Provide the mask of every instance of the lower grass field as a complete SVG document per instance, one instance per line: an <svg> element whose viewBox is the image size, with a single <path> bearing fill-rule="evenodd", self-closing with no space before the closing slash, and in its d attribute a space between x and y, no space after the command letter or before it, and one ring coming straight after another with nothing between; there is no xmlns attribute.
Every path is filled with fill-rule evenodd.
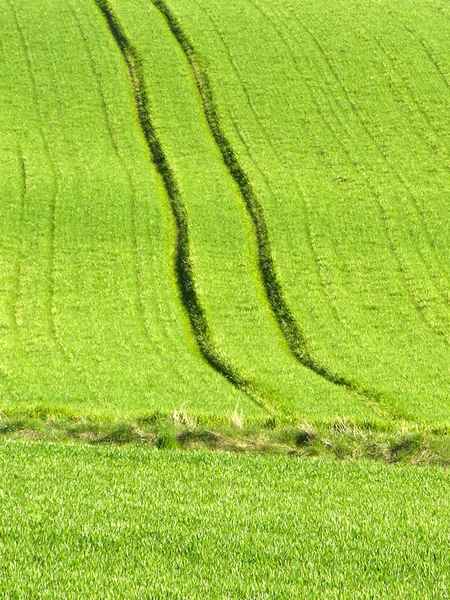
<svg viewBox="0 0 450 600"><path fill-rule="evenodd" d="M99 447L11 441L0 443L0 598L22 599L37 598L142 599L285 599L290 598L351 599L448 599L450 582L448 551L450 540L450 471L437 467L390 466L364 462L299 461L291 458L198 452L162 451L132 447Z"/></svg>

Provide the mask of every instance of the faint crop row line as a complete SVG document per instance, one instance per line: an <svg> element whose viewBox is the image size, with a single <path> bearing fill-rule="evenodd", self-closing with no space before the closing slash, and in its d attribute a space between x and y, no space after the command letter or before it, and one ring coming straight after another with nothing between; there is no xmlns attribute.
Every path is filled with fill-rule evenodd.
<svg viewBox="0 0 450 600"><path fill-rule="evenodd" d="M232 177L236 182L247 207L256 231L259 256L259 264L262 275L263 281L270 304L276 315L282 331L286 337L292 350L296 355L303 356L305 341L297 326L290 310L287 306L282 295L281 287L276 275L272 258L268 231L261 205L257 200L248 178L238 161L229 141L223 132L216 107L209 78L192 44L182 29L180 25L166 4L160 0L151 0L165 18L174 36L184 53L191 68L200 96L205 115L213 137L221 153L224 162Z"/></svg>
<svg viewBox="0 0 450 600"><path fill-rule="evenodd" d="M214 339L196 289L190 253L190 244L187 212L172 169L168 161L150 116L149 102L145 84L142 61L107 0L94 0L102 13L113 37L116 41L126 64L135 102L138 119L153 162L167 192L177 231L175 270L181 301L188 315L198 348L209 365L263 408L267 408L261 393L252 382L240 374L234 366L223 356Z"/></svg>
<svg viewBox="0 0 450 600"><path fill-rule="evenodd" d="M359 122L371 141L374 147L380 155L391 173L396 177L400 184L404 184L397 170L395 170L378 140L375 135L366 124L337 71L332 61L313 32L298 16L292 8L288 6L289 11L311 38L325 61L339 86L349 107ZM376 195L383 213L386 230L389 239L393 254L397 262L399 271L403 278L412 301L413 305L421 319L428 328L448 345L450 343L444 331L427 316L423 300L418 295L415 289L404 265L404 259L400 258L392 237L390 222L388 215L388 207L383 203L381 194L377 191ZM418 251L421 262L425 265L426 263L422 253ZM440 296L442 291L436 288ZM433 281L435 288L436 283Z"/></svg>
<svg viewBox="0 0 450 600"><path fill-rule="evenodd" d="M444 83L447 88L450 89L450 84L449 79L441 67L439 60L436 58L427 41L411 28L398 13L394 13L391 9L387 9L386 13L392 16L393 20L400 22L404 29L408 32L412 39L418 42L422 47L429 60ZM426 111L422 107L414 96L414 101L428 123L435 133L439 136L441 132L434 127ZM445 16L448 21L449 17L442 10L441 13ZM446 154L448 154L447 149L443 146L442 148ZM411 92L413 94L409 85L408 83L408 88Z"/></svg>
<svg viewBox="0 0 450 600"><path fill-rule="evenodd" d="M89 38L81 23L78 11L69 0L69 5L85 45L90 67L101 101L105 124L115 153L126 177L131 192L130 209L131 216L130 223L132 246L132 259L134 279L134 284L136 291L136 310L149 355L154 348L154 340L146 317L145 304L143 296L143 269L138 255L142 254L138 240L136 210L136 190L131 170L118 141L111 117L110 110L106 96L102 79L102 74L94 58ZM160 352L157 357L168 366L169 360L165 352ZM171 369L180 377L184 376L178 371L178 365L170 363Z"/></svg>
<svg viewBox="0 0 450 600"><path fill-rule="evenodd" d="M308 242L314 261L320 282L332 312L337 322L351 337L362 350L367 351L380 361L387 366L387 363L356 335L341 314L336 305L335 297L330 290L331 284L327 282L322 265L323 261L316 246L310 220L311 207L306 191L295 176L295 184L303 200ZM238 72L237 67L233 64L234 69L242 87L245 91L250 108L264 136L267 143L272 149L276 158L281 166L282 161L255 109L249 93ZM248 0L262 13L283 41L292 59L296 69L300 73L297 64L297 60L290 46L282 32L261 6L252 0ZM314 104L322 118L324 123L338 142L343 148L350 162L352 162L348 152L327 119L323 116L323 112L311 86L305 81ZM275 194L271 184L266 175L252 156L251 149L244 139L235 123L236 130L249 156L261 175L271 193ZM376 402L376 408L380 410L379 402L382 397L380 392L366 388L360 384L353 384L358 387L370 402L373 407ZM225 45L224 39L220 36Z"/></svg>
<svg viewBox="0 0 450 600"><path fill-rule="evenodd" d="M12 0L7 0L9 4L24 53L34 103L40 123L39 131L49 163L53 174L53 178L56 182L54 192L51 196L50 203L50 214L49 231L50 235L48 264L49 268L48 278L49 292L48 305L49 333L64 362L78 375L85 385L90 395L96 396L86 378L80 367L76 364L72 355L65 347L58 333L54 318L54 265L55 243L55 230L56 226L55 219L56 206L58 194L58 186L57 169L51 158L51 153L44 132L42 124L42 117L39 106L38 93L38 87L34 75L27 42L22 28L20 24L14 4Z"/></svg>
<svg viewBox="0 0 450 600"><path fill-rule="evenodd" d="M239 189L253 223L256 235L259 258L259 266L264 287L271 308L294 357L304 366L328 381L358 395L375 408L380 399L379 395L368 391L362 386L339 374L335 373L312 356L308 348L306 339L284 298L281 286L276 273L271 247L268 229L263 210L257 198L247 175L240 164L234 151L222 128L212 89L208 75L197 52L175 16L163 0L151 0L157 9L161 12L174 36L184 53L193 73L202 103L205 116L213 137L221 153L224 162Z"/></svg>
<svg viewBox="0 0 450 600"><path fill-rule="evenodd" d="M248 89L240 74L239 69L233 57L231 50L227 44L222 33L212 18L198 0L196 0L198 6L206 16L226 49L233 70L245 95L247 103L258 126L264 137L265 142L271 149L278 163L282 165L282 160L257 112ZM320 280L326 296L330 302L330 306L337 321L342 327L348 329L353 338L358 342L356 335L352 333L349 327L343 320L333 300L328 291L328 286L325 280L325 277L320 266L321 261L314 244L312 230L310 224L308 205L306 197L306 192L301 185L295 176L295 185L299 193L303 200L305 209L305 219L307 226L307 233L308 243L316 265ZM236 120L233 116L233 125L250 159L260 174L272 196L276 198L276 193L267 175L254 156L250 147L243 135ZM260 6L252 2L255 8L259 10L267 19L283 40L287 48L298 71L296 60L288 43L275 23ZM319 113L320 109L315 97L312 92L308 83L307 85ZM324 121L329 128L334 133L325 118Z"/></svg>
<svg viewBox="0 0 450 600"><path fill-rule="evenodd" d="M13 287L11 295L11 324L16 330L18 326L17 317L17 304L20 286L20 281L21 265L23 250L23 242L22 229L24 217L24 209L26 185L26 171L24 157L19 143L17 149L17 158L19 162L22 186L21 185L20 202L18 220L19 227L21 232L19 244L19 250L17 258L13 267ZM19 400L12 386L9 374L6 368L0 364L0 382L2 382L5 390L11 399Z"/></svg>
<svg viewBox="0 0 450 600"><path fill-rule="evenodd" d="M23 233L25 216L25 201L27 194L27 174L25 161L22 149L18 147L19 156L18 154L21 174L22 187L21 192L19 213L17 221L20 232L18 257L15 265L14 282L12 297L12 301L13 323L16 330L19 326L18 305L20 293L21 281L22 265L24 257L24 237Z"/></svg>
<svg viewBox="0 0 450 600"><path fill-rule="evenodd" d="M304 81L314 105L325 126L344 152L350 167L362 176L377 199L377 203L391 253L396 264L401 268L390 234L384 207L379 194L367 176L366 170L359 167L359 163L353 158L349 149L336 130L333 119L329 119L317 96L315 89L305 77ZM314 256L318 264L318 271L322 286L337 320L355 341L360 348L374 356L377 362L380 362L389 369L397 371L394 366L380 356L359 338L339 312L332 293L328 291L328 285L320 267L320 257L315 249L311 233L311 245ZM283 41L290 55L296 70L301 77L302 74L298 62L287 36L285 36L283 30L255 0L249 0L267 19ZM354 142L358 146L345 121L340 118L338 110L334 109L332 114L345 132L348 139ZM302 50L311 67L310 57L307 51ZM306 193L303 191L304 202L308 204ZM277 10L284 12L281 5L277 5ZM380 395L376 391L374 396ZM267 138L269 144L271 138Z"/></svg>
<svg viewBox="0 0 450 600"><path fill-rule="evenodd" d="M445 83L447 88L450 89L450 80L448 75L444 71L441 66L440 61L436 58L425 39L421 38L419 40L421 44L424 48L428 55L431 61L434 65ZM450 21L450 14L446 10L447 3L440 6L430 2L432 9L439 13L443 16L448 24Z"/></svg>
<svg viewBox="0 0 450 600"><path fill-rule="evenodd" d="M115 152L122 165L132 192L131 210L132 214L131 224L133 243L133 249L135 265L137 295L138 301L138 308L144 329L145 337L155 352L155 337L152 333L146 314L144 295L144 269L138 256L143 256L142 241L139 241L136 212L137 208L137 196L136 187L133 175L133 169L130 165L125 153L118 140L119 132L114 129L114 122L112 118L112 112L106 97L101 71L93 55L88 35L84 30L76 10L72 8L81 33L86 45L92 70L95 75L102 103L106 123ZM171 386L174 382L174 377L187 382L189 376L182 368L179 360L172 360L165 349L158 345L158 355L161 361L171 372L172 376L168 378L167 385ZM163 323L163 332L166 337L175 341L172 330L165 319ZM157 302L158 310L161 311L161 297ZM191 385L193 380L189 379Z"/></svg>
<svg viewBox="0 0 450 600"><path fill-rule="evenodd" d="M139 309L142 313L142 319L147 338L152 345L152 353L158 347L158 355L166 370L171 372L171 376L167 378L166 385L172 386L176 380L187 382L192 386L192 373L188 372L183 368L180 360L173 360L169 355L165 347L152 336L152 332L147 315L144 293L145 286L144 279L145 269L142 265L144 253L142 239L145 235L138 236L136 210L137 212L137 193L133 165L129 163L127 156L120 142L120 132L114 125L113 112L107 100L103 78L104 77L94 57L91 46L94 40L90 39L83 27L76 10L72 8L88 51L92 69L96 77L99 91L101 95L106 124L116 153L124 169L133 194L132 207L132 233L136 251L136 266ZM178 346L174 351L178 352L182 343L174 334L172 326L172 319L162 318L157 322L162 324L160 330L167 339ZM156 305L158 314L163 315L161 305L166 304L166 299L158 294ZM160 291L160 287L156 285L156 292ZM98 23L91 23L96 28ZM150 235L147 229L145 234ZM87 10L84 15L89 15Z"/></svg>
<svg viewBox="0 0 450 600"><path fill-rule="evenodd" d="M430 61L434 66L436 70L445 84L445 85L450 91L450 81L448 75L444 71L438 58L434 54L428 43L424 38L417 38L427 55ZM408 29L413 36L414 32L410 29ZM407 28L407 25L404 26Z"/></svg>
<svg viewBox="0 0 450 600"><path fill-rule="evenodd" d="M135 283L137 300L137 311L140 319L141 319L145 337L149 340L150 336L147 324L144 315L144 304L142 299L141 284L141 275L137 259L138 249L136 230L136 216L135 197L136 195L130 171L121 152L115 137L101 78L101 74L93 58L88 38L80 22L79 16L69 0L69 6L76 22L84 43L89 60L90 65L102 104L102 109L107 130L115 153L124 171L131 190L131 200L130 204L131 222L130 228L132 241L133 265Z"/></svg>
<svg viewBox="0 0 450 600"><path fill-rule="evenodd" d="M435 268L432 263L428 266L432 274L436 267L438 276L442 277L437 254L436 246L428 226L425 212L421 206L419 200L407 180L400 171L395 170L398 175L398 179L409 194L413 202L423 231L427 242L430 247L435 260ZM439 135L411 88L403 75L399 74L402 82L417 110L416 112L406 100L405 102L409 110L411 116L411 120L415 118L417 112L422 115L429 129L432 129L435 133ZM380 40L368 30L367 31L386 58L394 74L396 71L392 58ZM430 147L433 152L434 150L435 141L429 139L429 135L420 128L420 134ZM437 290L446 305L450 305L450 300L445 293L440 288L434 276L436 290ZM393 84L392 74L384 67ZM441 150L448 156L447 150L440 144Z"/></svg>
<svg viewBox="0 0 450 600"><path fill-rule="evenodd" d="M450 89L450 81L448 76L442 68L439 60L435 55L428 42L408 25L402 17L390 9L386 11L396 22L398 21L409 34L412 39L420 44L429 61L433 66L438 76L444 84L448 91ZM418 109L424 117L427 123L437 136L441 138L441 131L434 126L427 112L416 98L411 89L409 84L407 84L414 102ZM439 147L440 151L444 153L447 159L444 163L444 168L448 173L449 169L448 163L449 152L446 146L445 142L440 142ZM434 140L429 141L427 135L427 140L435 156L434 147ZM450 305L450 298L444 293L444 300ZM449 17L444 11L440 11L448 22ZM433 208L429 205L428 209Z"/></svg>

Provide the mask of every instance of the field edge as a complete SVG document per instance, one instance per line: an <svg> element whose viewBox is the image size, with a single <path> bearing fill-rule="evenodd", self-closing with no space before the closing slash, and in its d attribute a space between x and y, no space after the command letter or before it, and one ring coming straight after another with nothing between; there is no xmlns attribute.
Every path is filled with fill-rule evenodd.
<svg viewBox="0 0 450 600"><path fill-rule="evenodd" d="M114 418L104 419L93 416L89 418L72 415L49 415L36 411L0 413L0 440L25 440L44 441L67 444L104 445L133 445L163 449L226 451L234 453L262 454L291 456L298 459L367 460L391 464L406 463L422 466L435 465L450 467L450 425L435 427L403 422L394 423L385 421L359 422L342 419L326 422L308 422L297 419L279 421L272 417L247 421L238 410L229 416L191 415L183 410L167 414L157 412L138 418Z"/></svg>

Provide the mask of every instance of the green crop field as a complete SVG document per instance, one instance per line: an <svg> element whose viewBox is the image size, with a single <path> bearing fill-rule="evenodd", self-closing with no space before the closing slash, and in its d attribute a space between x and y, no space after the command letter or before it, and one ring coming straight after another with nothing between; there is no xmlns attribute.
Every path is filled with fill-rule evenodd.
<svg viewBox="0 0 450 600"><path fill-rule="evenodd" d="M339 463L316 461L300 463L289 458L203 453L169 452L129 447L98 448L33 442L1 442L0 447L0 598L136 599L308 599L447 599L450 582L448 547L450 539L450 508L444 500L450 493L450 471L437 467L390 466L358 462Z"/></svg>
<svg viewBox="0 0 450 600"><path fill-rule="evenodd" d="M448 0L0 0L0 599L69 598L292 599L296 598L449 599L450 443L450 9Z"/></svg>
<svg viewBox="0 0 450 600"><path fill-rule="evenodd" d="M1 0L0 161L0 404L4 413L100 419L143 419L180 410L195 417L228 422L234 415L247 422L306 420L321 423L343 419L362 424L399 422L444 429L450 425L450 58L447 51L450 9L443 0L325 1L213 0Z"/></svg>

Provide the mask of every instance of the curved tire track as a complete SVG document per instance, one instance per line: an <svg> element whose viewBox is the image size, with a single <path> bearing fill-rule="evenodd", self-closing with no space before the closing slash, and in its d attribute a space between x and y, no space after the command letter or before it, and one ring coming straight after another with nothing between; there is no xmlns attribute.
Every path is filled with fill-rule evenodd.
<svg viewBox="0 0 450 600"><path fill-rule="evenodd" d="M349 130L345 122L336 112L335 118L345 132L348 141L344 142L338 134L332 122L327 117L317 97L313 88L305 78L304 82L309 92L312 100L325 126L341 148L347 159L349 166L356 172L361 175L376 199L379 212L391 254L401 276L402 283L408 294L412 295L408 280L403 270L402 263L392 240L392 236L387 209L380 197L380 193L369 179L364 169L356 165L351 155L349 143L353 142L361 151L356 140ZM336 307L332 292L327 291L328 285L321 273L320 264L316 271L318 271L322 286L329 301L334 315L338 322L352 337L360 348L373 356L378 361L380 361L389 368L393 367L386 360L377 355L371 347L363 343L341 315ZM282 40L290 55L297 73L301 76L298 60L288 39L283 30L256 0L248 0L254 7L261 12ZM422 313L418 313L421 320L428 329L429 325ZM319 263L319 253L313 249L313 253L317 263ZM309 205L306 194L303 189L302 193L306 205ZM277 8L287 17L281 5ZM375 397L383 395L375 391ZM313 248L312 240L313 236L311 234L311 248ZM306 50L302 52L306 57ZM413 306L416 311L416 306L413 302Z"/></svg>
<svg viewBox="0 0 450 600"><path fill-rule="evenodd" d="M235 180L254 226L256 237L260 272L266 295L279 327L294 357L303 365L324 379L353 393L374 409L380 411L380 395L371 391L341 375L333 372L327 367L319 362L309 351L307 341L283 295L282 289L276 271L271 248L269 233L262 207L258 200L247 175L241 165L221 125L209 77L196 50L174 15L164 0L150 0L166 21L174 37L184 53L192 72L201 100L205 116L212 135L220 151L223 160L231 176Z"/></svg>
<svg viewBox="0 0 450 600"><path fill-rule="evenodd" d="M150 355L154 342L146 314L143 289L143 273L139 258L140 251L137 232L136 201L136 190L130 168L117 140L117 135L114 128L105 92L100 69L95 60L87 33L84 29L77 10L69 0L68 5L76 22L85 46L90 67L101 101L105 124L113 148L117 158L123 170L131 192L130 207L130 226L132 246L134 281L136 292L135 306L140 324L141 331L147 345L147 351ZM176 377L185 378L176 365L171 364L171 368L175 371ZM168 360L164 352L160 352L159 357L169 367Z"/></svg>
<svg viewBox="0 0 450 600"><path fill-rule="evenodd" d="M117 44L126 65L135 103L138 119L153 163L164 185L168 196L176 227L177 235L175 266L176 278L182 303L188 315L199 351L207 363L237 388L245 393L262 408L273 412L266 404L260 391L251 381L238 372L234 366L223 356L214 339L196 289L190 253L190 244L187 212L173 172L167 159L150 116L148 95L146 90L141 59L107 0L94 0L102 14L111 33Z"/></svg>
<svg viewBox="0 0 450 600"><path fill-rule="evenodd" d="M337 322L363 351L368 353L388 367L387 361L380 358L368 345L363 343L357 334L353 331L339 311L333 294L330 290L321 266L322 261L315 244L310 221L311 206L306 192L295 178L296 188L304 203L304 213L306 224L307 242L314 259L318 276L333 315ZM227 52L232 69L244 92L248 106L267 144L271 149L279 164L282 165L282 159L274 145L265 127L259 117L246 84L243 80L230 48L227 44L222 33L211 16L198 0L193 0L211 24ZM237 134L250 159L261 176L274 198L276 193L266 174L253 155L250 147L239 128L237 121L233 115L233 124ZM309 83L305 80L306 85L318 112L321 116L325 125L340 145L348 158L349 164L353 166L350 154L331 125L323 114L322 110ZM295 66L296 71L301 75L297 62L290 45L278 27L264 10L258 5L250 0L254 7L261 12L283 41ZM383 395L379 392L373 389L369 394L377 398Z"/></svg>

